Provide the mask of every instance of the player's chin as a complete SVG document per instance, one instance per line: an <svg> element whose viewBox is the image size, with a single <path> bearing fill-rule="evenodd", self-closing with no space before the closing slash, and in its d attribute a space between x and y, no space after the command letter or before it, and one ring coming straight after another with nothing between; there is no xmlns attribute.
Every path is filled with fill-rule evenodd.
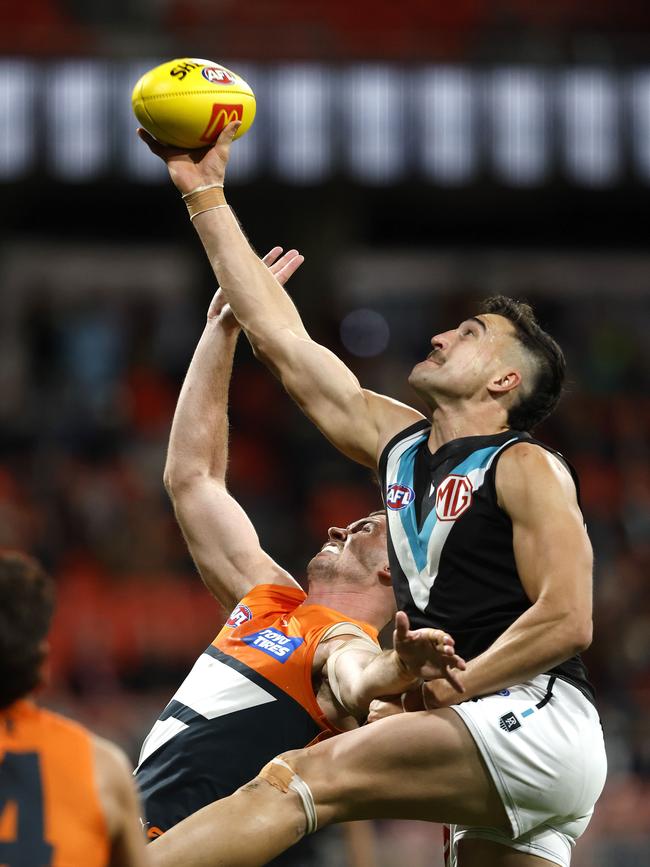
<svg viewBox="0 0 650 867"><path fill-rule="evenodd" d="M439 366L425 360L417 364L412 370L408 378L409 385L425 400L433 385L438 381L439 377L440 367Z"/></svg>
<svg viewBox="0 0 650 867"><path fill-rule="evenodd" d="M337 556L332 550L321 550L308 562L308 570L314 568L316 569L321 568L335 557Z"/></svg>

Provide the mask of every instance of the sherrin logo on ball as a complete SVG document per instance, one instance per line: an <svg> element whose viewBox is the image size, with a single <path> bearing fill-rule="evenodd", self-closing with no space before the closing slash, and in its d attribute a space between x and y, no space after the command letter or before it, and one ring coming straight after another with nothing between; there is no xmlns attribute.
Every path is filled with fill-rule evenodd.
<svg viewBox="0 0 650 867"><path fill-rule="evenodd" d="M160 142L184 149L201 148L215 141L222 129L233 120L240 120L241 124L235 138L241 137L252 125L256 110L255 96L249 85L234 72L213 61L190 58L181 58L164 63L145 73L135 85L132 95L133 110L140 125Z"/></svg>

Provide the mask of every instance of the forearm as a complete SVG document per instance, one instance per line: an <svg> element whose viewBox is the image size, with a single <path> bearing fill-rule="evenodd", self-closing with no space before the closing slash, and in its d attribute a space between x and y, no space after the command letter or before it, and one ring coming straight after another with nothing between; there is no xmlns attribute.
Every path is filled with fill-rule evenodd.
<svg viewBox="0 0 650 867"><path fill-rule="evenodd" d="M462 698L466 700L475 696L489 694L527 680L556 666L584 648L584 644L576 638L575 620L570 612L557 611L539 600L513 623L484 653L468 662L462 677L465 692Z"/></svg>
<svg viewBox="0 0 650 867"><path fill-rule="evenodd" d="M165 483L169 490L198 474L208 475L224 481L226 472L228 432L227 409L228 391L234 354L239 330L231 327L225 328L218 319L209 319L193 356L177 404L171 431L165 470Z"/></svg>
<svg viewBox="0 0 650 867"><path fill-rule="evenodd" d="M395 652L394 650L384 652L377 656L355 676L348 677L345 687L341 691L346 705L357 718L366 718L369 706L374 698L394 695L398 695L412 687L419 679L406 671Z"/></svg>
<svg viewBox="0 0 650 867"><path fill-rule="evenodd" d="M194 218L193 224L201 240L217 279L238 321L255 347L265 344L277 334L285 330L307 337L301 318L295 306L288 295L251 247L230 208L228 206L203 212Z"/></svg>

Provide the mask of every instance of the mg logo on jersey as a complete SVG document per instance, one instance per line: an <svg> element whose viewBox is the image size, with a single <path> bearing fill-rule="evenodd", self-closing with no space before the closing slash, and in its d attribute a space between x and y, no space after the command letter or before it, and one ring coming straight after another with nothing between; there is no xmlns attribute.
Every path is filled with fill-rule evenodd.
<svg viewBox="0 0 650 867"><path fill-rule="evenodd" d="M232 122L243 118L243 104L233 104L227 105L218 103L214 103L212 107L212 111L210 119L205 129L200 137L200 141L208 143L214 141L225 126Z"/></svg>
<svg viewBox="0 0 650 867"><path fill-rule="evenodd" d="M242 625L246 622L252 619L252 612L247 606L240 603L235 607L225 625L232 628L236 628Z"/></svg>
<svg viewBox="0 0 650 867"><path fill-rule="evenodd" d="M202 76L211 83L229 85L234 84L236 80L232 74L223 68L215 67L205 67L202 71Z"/></svg>
<svg viewBox="0 0 650 867"><path fill-rule="evenodd" d="M393 484L388 487L386 495L386 504L389 509L394 510L401 510L410 504L413 500L415 496L414 490L407 486L397 484Z"/></svg>
<svg viewBox="0 0 650 867"><path fill-rule="evenodd" d="M472 484L468 477L452 474L445 478L438 487L436 494L436 504L435 508L438 519L442 521L454 521L470 507L472 500Z"/></svg>
<svg viewBox="0 0 650 867"><path fill-rule="evenodd" d="M268 628L246 636L240 639L253 648L259 650L283 663L287 661L296 649L303 643L304 639L300 637L290 637L285 635L276 629Z"/></svg>

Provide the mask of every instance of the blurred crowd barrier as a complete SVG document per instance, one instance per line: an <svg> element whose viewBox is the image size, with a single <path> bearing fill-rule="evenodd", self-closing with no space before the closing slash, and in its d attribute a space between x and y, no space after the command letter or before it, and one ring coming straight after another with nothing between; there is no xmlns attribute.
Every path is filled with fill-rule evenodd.
<svg viewBox="0 0 650 867"><path fill-rule="evenodd" d="M83 252L43 247L39 258L28 243L4 261L0 409L0 545L25 549L39 556L57 578L59 605L52 637L52 686L45 700L124 744L135 759L143 737L198 654L211 641L227 614L209 597L191 563L162 485L166 443L176 397L207 307L210 290L182 291L197 284L193 263L170 249L157 274L144 266L154 261L128 246ZM563 452L580 473L582 502L595 550L595 641L587 656L606 735L610 766L609 783L576 861L577 867L646 864L650 851L650 540L650 371L648 342L650 312L643 293L646 261L622 254L595 267L588 254L574 254L554 270L552 251L522 263L522 253L491 254L489 268L480 254L392 252L384 247L376 275L370 271L373 255L360 251L331 261L332 291L308 325L313 335L344 356L366 386L412 402L405 380L411 364L427 353L430 337L474 312L480 295L500 289L528 297L567 352L570 374L566 398L538 435ZM241 344L231 394L230 488L250 515L268 552L301 580L307 560L321 547L329 524L345 525L380 505L379 491L369 472L342 460L291 404L278 385ZM376 865L433 863L440 846L437 829L415 823L397 836L393 824L376 827ZM323 850L342 845L336 835L328 835ZM562 292L551 285L562 272L567 278ZM601 287L592 281L595 271L607 276ZM300 277L295 289L300 307Z"/></svg>
<svg viewBox="0 0 650 867"><path fill-rule="evenodd" d="M452 4L431 3L426 0L405 0L398 4L385 0L358 0L353 5L342 0L314 0L306 4L296 0L249 0L245 4L230 0L148 0L84 3L79 0L31 0L6 7L0 50L48 55L59 52L105 52L128 51L138 45L175 47L192 43L195 57L208 44L223 52L225 47L244 57L373 57L397 59L480 57L500 51L557 56L580 47L596 52L642 50L638 35L648 20L648 9L642 0L593 0L588 5L577 0L553 0L542 5L531 0L461 0ZM595 34L602 40L605 33L609 38L604 44L593 44Z"/></svg>
<svg viewBox="0 0 650 867"><path fill-rule="evenodd" d="M233 150L228 182L243 183L266 177L299 187L320 184L340 176L378 188L418 180L450 190L488 183L532 192L554 182L589 190L629 187L631 181L646 185L650 179L650 72L646 59L619 67L608 58L550 63L527 58L481 63L389 62L261 62L229 51L222 53L206 52L210 58L230 66L252 86L258 102L253 134L245 136ZM144 55L142 49L130 58L67 57L46 62L18 56L0 58L0 182L9 183L43 178L65 183L90 184L110 178L156 185L166 179L163 165L137 140L130 93L141 74L171 56L160 52Z"/></svg>

